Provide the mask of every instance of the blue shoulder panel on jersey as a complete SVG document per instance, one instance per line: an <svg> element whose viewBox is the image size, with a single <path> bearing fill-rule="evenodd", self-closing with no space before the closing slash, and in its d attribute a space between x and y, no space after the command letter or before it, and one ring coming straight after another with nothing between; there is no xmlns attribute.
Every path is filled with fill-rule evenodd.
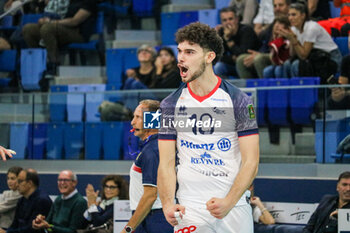
<svg viewBox="0 0 350 233"><path fill-rule="evenodd" d="M233 107L234 115L236 123L236 130L239 134L237 135L244 134L246 135L240 135L243 136L250 135L246 133L252 130L256 130L257 131L251 134L256 134L258 130L255 113L252 100L249 96L238 88L224 80L223 80L220 86L221 89L228 93L231 98Z"/></svg>
<svg viewBox="0 0 350 233"><path fill-rule="evenodd" d="M169 122L174 120L175 107L176 107L177 102L181 95L184 88L187 88L187 86L184 82L179 88L168 96L162 101L161 102L160 107L162 115L161 118L163 122ZM162 127L162 123L160 128L159 131L159 139L162 140L176 140L176 131L174 128L166 127Z"/></svg>

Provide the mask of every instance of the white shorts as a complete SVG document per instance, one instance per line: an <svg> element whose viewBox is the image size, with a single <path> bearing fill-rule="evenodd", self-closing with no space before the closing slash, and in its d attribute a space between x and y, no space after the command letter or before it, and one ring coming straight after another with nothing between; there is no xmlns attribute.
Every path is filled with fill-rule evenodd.
<svg viewBox="0 0 350 233"><path fill-rule="evenodd" d="M177 233L235 233L254 233L253 225L252 210L251 206L248 204L246 205L236 206L230 211L226 217L222 219L218 219L212 216L208 210L204 209L192 208L185 205L185 214L179 224L174 227L174 232Z"/></svg>

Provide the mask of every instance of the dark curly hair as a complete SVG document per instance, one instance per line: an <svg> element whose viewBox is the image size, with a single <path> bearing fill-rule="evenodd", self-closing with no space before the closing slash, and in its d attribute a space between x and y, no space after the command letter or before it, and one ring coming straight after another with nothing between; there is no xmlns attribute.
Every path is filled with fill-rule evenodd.
<svg viewBox="0 0 350 233"><path fill-rule="evenodd" d="M102 200L106 199L104 192L104 187L108 181L112 181L118 186L119 190L119 196L118 194L119 200L128 200L129 198L129 191L128 184L125 179L121 176L117 175L107 175L102 179L101 183L102 187L101 198Z"/></svg>
<svg viewBox="0 0 350 233"><path fill-rule="evenodd" d="M215 52L216 57L212 62L214 66L221 58L223 54L224 50L222 38L218 35L215 29L209 27L208 25L197 22L188 25L184 27L179 29L176 33L176 41L178 44L182 42L187 41L198 44L204 49Z"/></svg>

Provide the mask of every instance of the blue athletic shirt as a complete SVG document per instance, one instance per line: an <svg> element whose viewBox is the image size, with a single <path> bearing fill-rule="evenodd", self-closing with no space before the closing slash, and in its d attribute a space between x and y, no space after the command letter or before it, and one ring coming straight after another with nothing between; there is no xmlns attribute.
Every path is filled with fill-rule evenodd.
<svg viewBox="0 0 350 233"><path fill-rule="evenodd" d="M207 95L202 97L194 95L188 84L184 84L162 101L160 106L162 115L161 123L161 127L159 131L159 140L176 140L177 154L179 161L177 168L177 179L179 186L176 196L181 204L199 208L206 208L205 204L210 198L215 197L222 198L226 196L232 186L241 164L241 154L239 148L238 138L251 135L258 134L258 129L253 106L251 98L234 86L226 81L218 77L218 82L214 89ZM245 194L237 204L238 205L247 204Z"/></svg>

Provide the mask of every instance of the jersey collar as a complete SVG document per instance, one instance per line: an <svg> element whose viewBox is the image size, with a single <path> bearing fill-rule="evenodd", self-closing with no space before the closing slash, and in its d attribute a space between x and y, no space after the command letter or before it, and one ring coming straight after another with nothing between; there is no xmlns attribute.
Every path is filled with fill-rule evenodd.
<svg viewBox="0 0 350 233"><path fill-rule="evenodd" d="M189 85L189 83L187 83L187 87L191 96L195 99L200 102L202 102L213 95L219 87L220 86L222 81L220 77L216 76L218 79L218 81L216 85L212 91L206 95L204 96L199 96L194 93L191 89Z"/></svg>

